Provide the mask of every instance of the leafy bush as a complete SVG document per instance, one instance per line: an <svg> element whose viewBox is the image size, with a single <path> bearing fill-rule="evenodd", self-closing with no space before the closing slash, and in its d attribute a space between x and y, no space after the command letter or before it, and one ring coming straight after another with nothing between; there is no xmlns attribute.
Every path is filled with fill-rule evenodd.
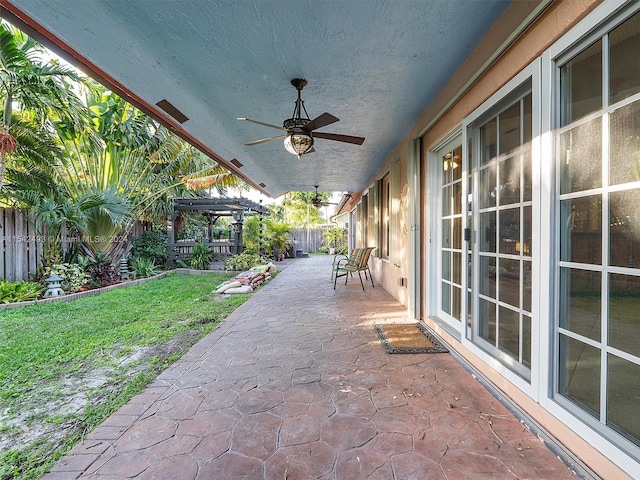
<svg viewBox="0 0 640 480"><path fill-rule="evenodd" d="M151 259L143 257L136 257L131 260L130 265L131 270L131 274L133 278L144 278L153 276L159 274L161 271L154 263Z"/></svg>
<svg viewBox="0 0 640 480"><path fill-rule="evenodd" d="M225 271L244 271L258 265L264 265L272 260L269 258L263 257L258 254L249 252L246 252L230 257L225 261Z"/></svg>
<svg viewBox="0 0 640 480"><path fill-rule="evenodd" d="M262 229L261 226L261 220L260 216L253 215L255 216L250 216L245 219L243 227L243 240L245 252L259 253L261 249L264 250L267 245L267 235L264 222L262 222Z"/></svg>
<svg viewBox="0 0 640 480"><path fill-rule="evenodd" d="M168 257L167 235L166 230L156 224L152 229L133 239L133 245L131 255L134 258L140 257L152 260L153 263L161 268L165 268Z"/></svg>
<svg viewBox="0 0 640 480"><path fill-rule="evenodd" d="M22 302L27 301L36 300L44 290L44 287L39 282L28 282L20 281L14 282L4 281L0 281L0 303L6 304L7 303Z"/></svg>
<svg viewBox="0 0 640 480"><path fill-rule="evenodd" d="M191 253L190 262L190 267L201 270L205 270L209 268L209 265L213 259L213 254L205 244L199 241L196 246L192 249Z"/></svg>
<svg viewBox="0 0 640 480"><path fill-rule="evenodd" d="M89 282L92 287L101 287L113 284L116 280L116 266L109 256L108 256L100 252L93 256L87 256L79 255L78 258L79 265L83 268L85 272L89 277Z"/></svg>
<svg viewBox="0 0 640 480"><path fill-rule="evenodd" d="M205 238L209 223L208 219L199 212L188 212L182 211L176 219L176 239L179 240L201 241Z"/></svg>
<svg viewBox="0 0 640 480"><path fill-rule="evenodd" d="M45 270L44 285L46 288L46 280L50 275L55 274L62 278L61 285L62 290L66 293L72 293L77 291L88 282L89 277L85 272L81 265L70 263L61 263L59 264L55 264Z"/></svg>

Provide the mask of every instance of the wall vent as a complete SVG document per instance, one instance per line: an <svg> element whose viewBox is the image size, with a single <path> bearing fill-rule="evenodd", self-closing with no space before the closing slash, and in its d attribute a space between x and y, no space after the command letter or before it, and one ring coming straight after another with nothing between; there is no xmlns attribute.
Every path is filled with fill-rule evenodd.
<svg viewBox="0 0 640 480"><path fill-rule="evenodd" d="M266 186L266 184L262 183L260 183L259 186L263 188L267 187Z"/></svg>
<svg viewBox="0 0 640 480"><path fill-rule="evenodd" d="M171 116L181 124L190 119L168 101L164 99L156 103L156 105L167 113Z"/></svg>
<svg viewBox="0 0 640 480"><path fill-rule="evenodd" d="M241 162L234 158L229 162L238 168L240 168L244 165Z"/></svg>

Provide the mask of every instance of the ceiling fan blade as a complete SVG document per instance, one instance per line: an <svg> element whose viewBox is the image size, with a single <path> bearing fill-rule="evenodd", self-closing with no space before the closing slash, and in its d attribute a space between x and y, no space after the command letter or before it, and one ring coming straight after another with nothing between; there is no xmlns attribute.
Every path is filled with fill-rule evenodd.
<svg viewBox="0 0 640 480"><path fill-rule="evenodd" d="M238 117L237 120L245 121L264 126L281 130L286 131L284 127L266 123L251 119L243 117Z"/></svg>
<svg viewBox="0 0 640 480"><path fill-rule="evenodd" d="M313 135L314 138L319 138L360 145L362 145L366 138L361 137L345 135L329 133L321 132L314 132Z"/></svg>
<svg viewBox="0 0 640 480"><path fill-rule="evenodd" d="M302 128L307 131L312 131L319 128L327 126L340 120L338 118L326 112L312 120Z"/></svg>
<svg viewBox="0 0 640 480"><path fill-rule="evenodd" d="M243 145L250 146L259 144L278 139L282 139L286 137L288 135L278 135L280 136L276 136L262 139L246 143Z"/></svg>

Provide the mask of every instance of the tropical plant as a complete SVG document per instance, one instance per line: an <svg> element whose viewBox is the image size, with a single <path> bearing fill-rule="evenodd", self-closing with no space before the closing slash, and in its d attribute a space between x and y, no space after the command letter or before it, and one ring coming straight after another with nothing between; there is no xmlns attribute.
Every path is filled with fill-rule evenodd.
<svg viewBox="0 0 640 480"><path fill-rule="evenodd" d="M86 110L75 93L72 83L78 85L83 83L85 79L72 69L63 67L56 61L44 62L42 58L44 47L18 30L4 22L0 22L0 97L3 101L2 129L0 133L0 191L4 182L4 172L8 154L14 153L18 146L18 140L10 132L14 102L24 111L29 112L37 123L42 125L51 117L60 119L73 128L83 123L86 118Z"/></svg>
<svg viewBox="0 0 640 480"><path fill-rule="evenodd" d="M52 265L45 270L43 282L53 274L59 275L62 279L60 286L65 293L71 293L76 292L89 281L89 276L79 264L63 263Z"/></svg>
<svg viewBox="0 0 640 480"><path fill-rule="evenodd" d="M243 252L243 253L232 256L226 259L225 262L224 267L226 271L245 271L253 267L260 265L264 265L270 262L272 260L258 254L250 252Z"/></svg>
<svg viewBox="0 0 640 480"><path fill-rule="evenodd" d="M282 221L305 228L312 228L325 222L321 211L313 206L312 200L315 195L313 192L292 192L286 195L282 203L282 208L284 209ZM326 196L326 191L320 194L323 200Z"/></svg>
<svg viewBox="0 0 640 480"><path fill-rule="evenodd" d="M29 301L36 300L44 290L44 288L39 282L28 282L20 281L16 282L4 281L0 281L0 303L4 304L9 303Z"/></svg>
<svg viewBox="0 0 640 480"><path fill-rule="evenodd" d="M177 240L202 241L206 237L206 233L209 223L206 217L199 212L180 211L176 217L176 221L174 225Z"/></svg>
<svg viewBox="0 0 640 480"><path fill-rule="evenodd" d="M4 99L3 136L0 140L0 187L4 179L2 172L7 164L7 190L4 197L23 208L33 210L36 227L53 231L45 260L45 267L60 262L63 249L74 259L80 248L85 255L121 258L130 245L125 241L135 220L162 220L170 210L172 197L203 196L205 188L217 188L219 192L242 183L238 178L127 102L81 75L54 62L45 65L39 57L44 48L20 32L2 23L0 33L0 99ZM71 249L60 247L63 232L67 236L75 235L82 240ZM76 94L78 90L85 94L81 102ZM11 154L12 161L5 164L6 154ZM20 112L13 111L14 104L20 106Z"/></svg>
<svg viewBox="0 0 640 480"><path fill-rule="evenodd" d="M154 225L151 230L147 230L139 236L134 238L132 244L131 256L135 259L142 259L151 261L156 267L164 268L168 258L167 233L165 229L158 225Z"/></svg>
<svg viewBox="0 0 640 480"><path fill-rule="evenodd" d="M161 271L155 264L151 258L143 257L134 257L130 262L131 276L135 279L140 278L144 278L153 276L158 275Z"/></svg>
<svg viewBox="0 0 640 480"><path fill-rule="evenodd" d="M327 244L331 247L336 248L341 241L343 241L344 235L344 229L337 227L335 227L330 229L323 232L323 235Z"/></svg>
<svg viewBox="0 0 640 480"><path fill-rule="evenodd" d="M193 268L201 270L207 270L210 264L213 259L213 254L208 247L202 242L198 242L195 247L191 250L190 265Z"/></svg>
<svg viewBox="0 0 640 480"><path fill-rule="evenodd" d="M269 220L266 222L267 240L268 249L269 248L277 261L283 258L286 251L292 244L291 234L291 226L286 223L282 223Z"/></svg>
<svg viewBox="0 0 640 480"><path fill-rule="evenodd" d="M256 254L261 253L265 246L265 237L266 233L264 229L264 223L259 216L254 215L246 218L243 227L243 240L245 251Z"/></svg>
<svg viewBox="0 0 640 480"><path fill-rule="evenodd" d="M78 255L78 262L89 277L89 284L93 287L103 287L115 283L116 279L116 266L110 257L100 252L95 255Z"/></svg>
<svg viewBox="0 0 640 480"><path fill-rule="evenodd" d="M323 233L324 238L327 245L330 249L333 249L334 253L343 253L342 250L345 250L346 244L345 240L346 230L340 227L335 227L328 230Z"/></svg>

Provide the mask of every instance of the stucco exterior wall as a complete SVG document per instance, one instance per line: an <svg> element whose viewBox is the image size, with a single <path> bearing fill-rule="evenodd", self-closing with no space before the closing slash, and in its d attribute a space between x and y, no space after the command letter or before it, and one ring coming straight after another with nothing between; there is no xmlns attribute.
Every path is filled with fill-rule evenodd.
<svg viewBox="0 0 640 480"><path fill-rule="evenodd" d="M548 48L566 32L602 2L602 0L563 0L552 3L540 16L465 93L448 111L440 116L436 123L423 134L423 145L427 149L445 135L488 98ZM505 12L484 39L472 53L416 124L412 131L417 135L430 123L451 96L455 95L461 85L474 74L474 69L490 52L490 48L497 48L500 43L500 34L514 29L517 21L525 19L526 7L532 8L537 2L514 2Z"/></svg>
<svg viewBox="0 0 640 480"><path fill-rule="evenodd" d="M377 174L376 181L390 171L392 162L398 165L399 171L398 185L392 193L391 206L391 216L395 217L391 225L396 227L391 233L392 240L389 258L381 258L380 253L381 246L378 246L378 251L374 251L370 263L370 268L376 281L376 285L382 287L401 303L406 306L408 292L407 288L408 266L407 260L408 256L408 227L406 215L407 158L406 147L396 150L395 155L390 157ZM374 245L376 240L373 236L374 229L369 227L369 245Z"/></svg>
<svg viewBox="0 0 640 480"><path fill-rule="evenodd" d="M443 114L450 100L456 96L469 80L508 39L509 35L531 16L542 2L538 0L520 0L512 3L445 86L435 100L429 105L404 138L391 153L384 164L370 181L370 187L388 171L392 162L399 160L402 167L402 185L406 183L408 148L410 139L421 137L424 152L439 139L457 125L466 116L543 51L566 31L599 4L603 0L564 0L553 3L529 29L522 35L468 91L463 97ZM404 258L395 265L376 256L371 260L371 269L377 282L405 306L407 301L407 286L400 279L408 277L408 238L405 231L398 234L399 243L393 246L403 253ZM426 163L422 162L422 179L426 179ZM427 226L426 208L421 223ZM429 266L423 265L423 278ZM423 236L422 245L428 240ZM373 229L369 228L370 236ZM432 128L426 128L432 123Z"/></svg>

